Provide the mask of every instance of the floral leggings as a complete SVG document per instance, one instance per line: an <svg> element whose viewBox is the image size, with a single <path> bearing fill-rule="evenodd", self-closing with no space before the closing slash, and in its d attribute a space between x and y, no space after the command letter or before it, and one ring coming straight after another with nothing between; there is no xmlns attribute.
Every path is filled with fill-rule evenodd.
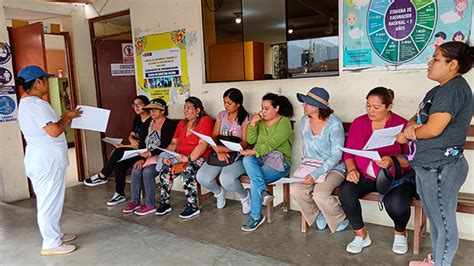
<svg viewBox="0 0 474 266"><path fill-rule="evenodd" d="M198 203L197 202L198 184L196 178L196 174L204 162L204 158L201 158L189 164L187 168L182 172L174 176L171 172L170 166L164 165L159 173L161 183L160 200L163 203L170 204L170 194L172 187L174 178L178 176L180 177L183 183L183 188L187 199L187 203L192 205L193 207L197 207Z"/></svg>

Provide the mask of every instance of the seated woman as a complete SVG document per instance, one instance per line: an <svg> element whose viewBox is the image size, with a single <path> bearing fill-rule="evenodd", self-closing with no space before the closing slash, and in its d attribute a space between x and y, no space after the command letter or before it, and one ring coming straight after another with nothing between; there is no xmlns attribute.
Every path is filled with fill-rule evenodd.
<svg viewBox="0 0 474 266"><path fill-rule="evenodd" d="M156 212L156 215L164 215L172 211L170 203L170 194L173 183L173 179L179 176L183 183L183 187L187 200L187 204L185 210L178 216L185 219L192 217L200 213L198 206L197 197L198 185L196 179L196 173L202 165L209 154L208 144L191 132L191 130L208 136L212 135L213 121L205 112L201 100L196 97L191 96L185 100L184 109L184 114L185 118L178 123L174 136L167 150L174 151L184 156L174 157L170 154L166 153L162 153L158 160L163 162L157 164L157 170L159 173L161 184L160 205Z"/></svg>
<svg viewBox="0 0 474 266"><path fill-rule="evenodd" d="M394 158L398 162L403 170L401 174L403 181L409 182L399 182L399 186L393 187L384 194L382 201L389 215L394 222L395 227L392 251L398 254L405 254L408 250L406 227L410 217L411 211L410 206L412 198L416 195L416 188L409 178L414 176L406 157L408 146L395 143L389 146L373 149L380 154L382 161L373 161L367 158L345 153L343 157L347 171L346 180L341 184L339 198L343 209L355 233L355 239L347 245L346 251L353 253L359 253L365 247L371 245L371 240L364 226L361 207L359 199L371 192L377 192L376 178L381 178L380 174L385 172L381 169L390 169L391 173L395 172ZM345 147L353 149L362 150L375 130L402 125L406 126L407 120L391 111L394 97L393 91L383 87L376 87L367 94L366 114L357 118L352 122Z"/></svg>
<svg viewBox="0 0 474 266"><path fill-rule="evenodd" d="M261 207L262 203L267 204L274 198L266 190L266 185L276 181L283 177L288 175L291 163L291 150L293 139L293 130L289 119L293 114L293 107L289 101L285 96L281 96L271 93L269 93L262 97L261 111L253 115L247 133L247 141L254 148L242 150L240 154L245 155L243 162L246 172L250 179L251 199L251 209L248 221L240 228L244 231L254 231L265 221L265 217L261 212Z"/></svg>
<svg viewBox="0 0 474 266"><path fill-rule="evenodd" d="M134 164L131 175L131 199L126 208L123 209L123 213L129 213L133 212L138 215L147 215L156 211L155 202L155 194L156 186L155 177L159 174L156 170L157 155L163 152L157 147L166 148L171 142L175 129L174 123L167 118L168 110L166 103L163 99L154 99L146 106L142 108L149 111L152 119L148 129L146 137L144 141L147 151L140 154L141 158ZM140 206L140 190L143 182L146 197L144 206Z"/></svg>
<svg viewBox="0 0 474 266"><path fill-rule="evenodd" d="M128 145L118 144L113 151L109 159L102 170L98 173L85 180L84 183L87 186L95 186L107 183L109 177L114 171L115 173L116 191L112 198L107 203L108 206L113 206L126 201L125 193L124 193L126 181L126 171L130 168L141 158L135 157L119 162L118 161L123 157L124 151L128 150L145 148L145 144L142 140L146 135L151 120L149 112L142 108L150 103L149 99L146 96L140 95L135 97L132 106L136 114L136 115L133 121L133 126L128 139L130 144Z"/></svg>
<svg viewBox="0 0 474 266"><path fill-rule="evenodd" d="M344 146L344 131L341 120L337 116L333 115L333 111L329 106L329 93L323 88L315 87L309 91L307 95L297 94L298 101L303 102L304 115L301 120L301 125L304 160L308 165L302 165L300 169L305 172L309 169L310 173L304 176L304 182L293 184L291 188L292 194L300 208L303 216L307 223L311 225L316 221L316 225L318 229L323 230L327 224L332 232L341 231L345 229L349 223L336 197L332 195L333 190L341 184L345 178L345 167L342 161L342 156L343 152L340 148ZM316 168L312 169L311 165Z"/></svg>
<svg viewBox="0 0 474 266"><path fill-rule="evenodd" d="M198 172L196 177L199 183L204 187L213 192L217 200L217 208L220 209L224 208L226 203L225 196L226 191L235 192L241 199L243 213L247 215L250 211L250 192L244 188L238 178L246 172L243 166L242 158L238 152L233 152L223 145L219 145L216 147L212 147L214 151ZM236 142L240 142L240 145L245 149L248 145L246 139L248 125L250 121L249 115L243 106L243 96L240 90L234 88L226 90L223 97L225 110L218 113L212 136L218 145L220 139ZM217 185L216 178L218 175L221 186ZM218 163L210 160L217 157Z"/></svg>

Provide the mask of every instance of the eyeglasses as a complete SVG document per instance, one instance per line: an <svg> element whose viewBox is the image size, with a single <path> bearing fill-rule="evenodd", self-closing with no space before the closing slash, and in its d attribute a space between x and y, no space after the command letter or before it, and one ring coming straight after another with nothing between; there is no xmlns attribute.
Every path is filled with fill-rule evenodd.
<svg viewBox="0 0 474 266"><path fill-rule="evenodd" d="M142 103L139 104L132 104L131 107L133 108L138 107L142 107L146 105Z"/></svg>

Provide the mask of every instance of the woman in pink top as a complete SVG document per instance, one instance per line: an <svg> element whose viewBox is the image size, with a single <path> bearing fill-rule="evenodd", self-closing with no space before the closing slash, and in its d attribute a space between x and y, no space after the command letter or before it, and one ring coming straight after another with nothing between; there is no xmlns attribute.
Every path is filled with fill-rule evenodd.
<svg viewBox="0 0 474 266"><path fill-rule="evenodd" d="M359 199L371 192L377 192L376 179L382 168L389 169L393 176L395 170L393 159L397 159L402 169L401 178L393 182L399 186L393 187L384 195L383 200L387 212L394 222L395 226L395 233L392 251L398 254L405 254L408 250L406 235L406 226L410 217L410 205L412 197L416 195L415 183L408 182L408 176L414 176L406 157L408 146L395 143L390 146L374 149L381 155L382 161L373 161L367 158L345 153L343 159L347 169L347 177L340 187L340 197L341 205L355 233L355 239L347 245L346 251L353 253L359 253L365 247L371 245L371 240L364 226L361 207ZM406 126L407 120L391 111L394 96L393 91L383 87L376 87L367 94L366 114L357 118L352 122L346 142L346 148L362 150L371 136L374 130L392 127L401 125Z"/></svg>

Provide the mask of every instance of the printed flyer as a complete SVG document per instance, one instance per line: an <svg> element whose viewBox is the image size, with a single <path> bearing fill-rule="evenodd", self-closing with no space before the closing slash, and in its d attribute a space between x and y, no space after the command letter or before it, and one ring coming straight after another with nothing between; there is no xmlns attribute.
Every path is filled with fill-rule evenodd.
<svg viewBox="0 0 474 266"><path fill-rule="evenodd" d="M159 34L144 36L135 39L135 56L137 71L138 94L144 94L148 96L152 99L157 98L161 98L172 103L177 103L177 99L179 95L184 95L186 98L189 94L189 83L186 50L186 41L184 28L175 31Z"/></svg>

